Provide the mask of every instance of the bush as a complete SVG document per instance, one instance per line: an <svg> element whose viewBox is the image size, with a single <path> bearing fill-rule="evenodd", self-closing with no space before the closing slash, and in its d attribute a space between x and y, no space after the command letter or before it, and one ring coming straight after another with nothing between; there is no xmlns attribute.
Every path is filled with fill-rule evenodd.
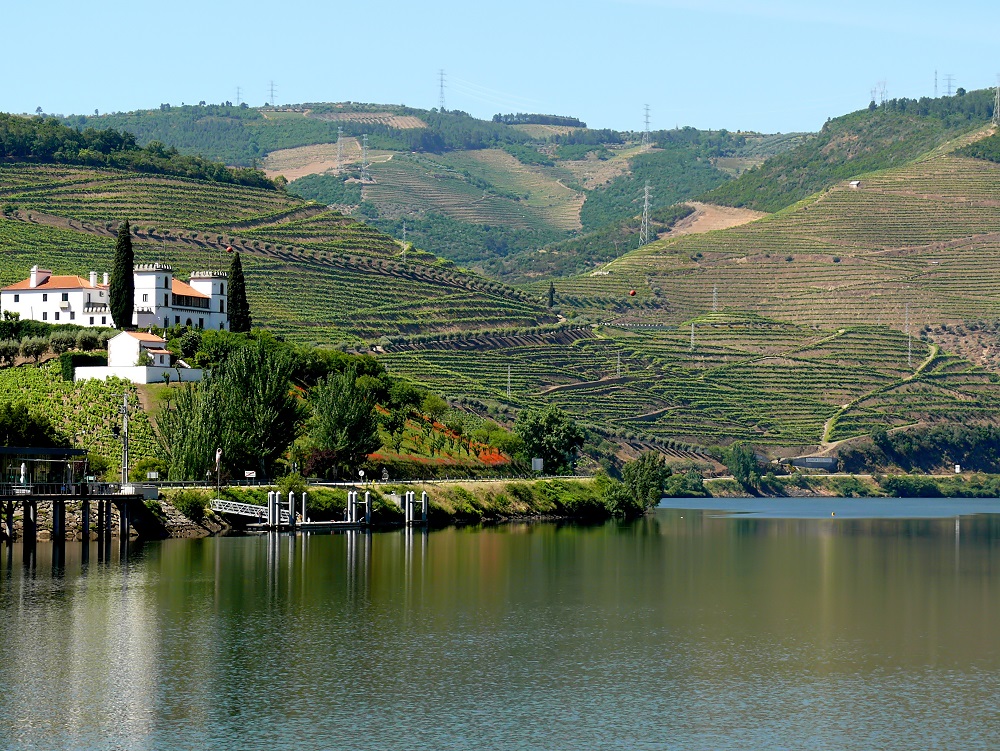
<svg viewBox="0 0 1000 751"><path fill-rule="evenodd" d="M83 351L90 351L98 349L100 345L100 337L98 332L92 329L83 328L77 333L76 340L76 349Z"/></svg>
<svg viewBox="0 0 1000 751"><path fill-rule="evenodd" d="M12 366L20 352L20 342L13 340L0 340L0 366Z"/></svg>
<svg viewBox="0 0 1000 751"><path fill-rule="evenodd" d="M151 457L147 457L137 462L132 468L129 474L129 479L134 482L144 482L148 480L147 473L154 472L158 472L161 479L167 477L168 465L163 460Z"/></svg>
<svg viewBox="0 0 1000 751"><path fill-rule="evenodd" d="M204 519L209 500L207 494L201 491L184 489L175 494L172 499L173 506L181 513L193 522L200 523Z"/></svg>
<svg viewBox="0 0 1000 751"><path fill-rule="evenodd" d="M76 346L77 334L73 331L54 331L49 338L49 347L54 354L61 354L71 349Z"/></svg>
<svg viewBox="0 0 1000 751"><path fill-rule="evenodd" d="M107 365L107 355L103 353L93 353L63 352L59 358L61 375L64 381L70 382L74 381L75 371L76 367L98 367Z"/></svg>
<svg viewBox="0 0 1000 751"><path fill-rule="evenodd" d="M20 352L22 357L31 359L37 362L39 358L47 352L49 348L49 343L47 339L42 337L28 337L21 340L20 347Z"/></svg>

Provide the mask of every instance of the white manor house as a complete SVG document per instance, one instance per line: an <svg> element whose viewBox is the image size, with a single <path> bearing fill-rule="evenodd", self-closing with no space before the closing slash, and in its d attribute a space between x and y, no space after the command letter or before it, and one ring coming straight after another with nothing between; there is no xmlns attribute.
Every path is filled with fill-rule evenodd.
<svg viewBox="0 0 1000 751"><path fill-rule="evenodd" d="M134 266L134 302L133 325L140 328L153 326L165 328L177 324L203 329L228 330L227 284L229 275L221 271L196 271L191 274L189 282L174 278L172 268L166 264L155 263ZM97 271L91 271L88 279L78 276L53 275L51 271L33 266L29 278L0 290L0 310L18 313L21 318L56 323L71 323L87 327L114 327L108 302L109 276L106 272L99 284Z"/></svg>

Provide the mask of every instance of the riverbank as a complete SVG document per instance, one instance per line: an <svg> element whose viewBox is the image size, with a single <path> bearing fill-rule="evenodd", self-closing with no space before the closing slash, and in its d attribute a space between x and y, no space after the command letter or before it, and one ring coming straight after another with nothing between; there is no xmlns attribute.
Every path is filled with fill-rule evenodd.
<svg viewBox="0 0 1000 751"><path fill-rule="evenodd" d="M786 476L768 475L762 478L758 488L747 488L731 478L705 479L704 484L712 497L744 497L751 495L766 497L864 497L927 498L933 497L950 498L1000 498L1000 474L970 473L958 475L809 475L796 473Z"/></svg>

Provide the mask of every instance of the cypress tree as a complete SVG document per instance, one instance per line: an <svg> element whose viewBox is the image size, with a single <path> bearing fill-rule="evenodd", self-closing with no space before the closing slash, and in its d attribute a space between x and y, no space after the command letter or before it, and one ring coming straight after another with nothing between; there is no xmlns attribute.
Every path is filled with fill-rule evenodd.
<svg viewBox="0 0 1000 751"><path fill-rule="evenodd" d="M554 305L555 292L554 283L550 281L550 286L548 292L548 301L547 306L550 310Z"/></svg>
<svg viewBox="0 0 1000 751"><path fill-rule="evenodd" d="M249 305L246 297L245 282L240 255L237 251L233 257L228 275L229 287L229 329L234 332L250 332L252 325L252 320Z"/></svg>
<svg viewBox="0 0 1000 751"><path fill-rule="evenodd" d="M109 287L109 305L113 320L116 328L123 330L131 329L134 307L134 256L129 221L125 220L119 227L115 248L115 252Z"/></svg>

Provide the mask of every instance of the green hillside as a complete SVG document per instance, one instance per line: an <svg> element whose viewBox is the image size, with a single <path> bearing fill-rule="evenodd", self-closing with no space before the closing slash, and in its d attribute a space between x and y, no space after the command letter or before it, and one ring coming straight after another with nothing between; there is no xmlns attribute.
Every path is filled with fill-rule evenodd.
<svg viewBox="0 0 1000 751"><path fill-rule="evenodd" d="M510 281L524 281L523 271L536 267L538 249L615 226L641 212L644 183L650 182L652 207L658 209L692 198L726 182L746 168L799 142L799 137L697 131L691 127L651 133L652 149L641 146L639 134L589 129L574 118L517 114L481 121L460 112L440 112L399 106L348 103L256 108L226 105L164 105L154 110L65 118L65 122L76 127L119 128L135 133L138 144L161 142L186 154L194 154L238 165L266 165L270 175L283 175L291 180L290 193L339 208L401 239L405 221L408 239L430 252ZM367 176L361 174L361 137L367 134L372 162ZM580 269L582 264L542 264L545 273L557 275ZM342 160L337 157L338 128L343 131Z"/></svg>
<svg viewBox="0 0 1000 751"><path fill-rule="evenodd" d="M745 173L737 180L715 189L702 197L705 201L769 212L776 211L840 181L878 170L902 166L958 135L986 124L992 116L993 90L984 90L966 93L937 99L895 100L828 121L817 136Z"/></svg>
<svg viewBox="0 0 1000 751"><path fill-rule="evenodd" d="M336 343L407 335L535 326L556 321L536 297L460 270L426 253L411 251L404 262L395 240L353 219L277 192L175 178L79 167L15 164L0 167L0 201L6 218L0 219L0 285L25 278L34 263L68 274L110 269L114 232L121 218L133 220L137 262L164 261L182 273L222 265L227 245L243 252L250 300L256 322L298 341Z"/></svg>
<svg viewBox="0 0 1000 751"><path fill-rule="evenodd" d="M837 330L818 330L729 310L700 316L675 327L646 330L641 327L607 327L579 330L577 336L534 342L490 340L490 357L458 349L397 352L382 357L392 372L413 378L455 398L505 411L551 403L558 404L606 436L631 441L660 440L666 446L683 450L741 439L774 449L813 446L866 434L875 428L950 421L972 423L993 421L1000 402L998 378L917 339L909 352L906 335L884 326L859 325ZM508 371L512 394L507 397Z"/></svg>

